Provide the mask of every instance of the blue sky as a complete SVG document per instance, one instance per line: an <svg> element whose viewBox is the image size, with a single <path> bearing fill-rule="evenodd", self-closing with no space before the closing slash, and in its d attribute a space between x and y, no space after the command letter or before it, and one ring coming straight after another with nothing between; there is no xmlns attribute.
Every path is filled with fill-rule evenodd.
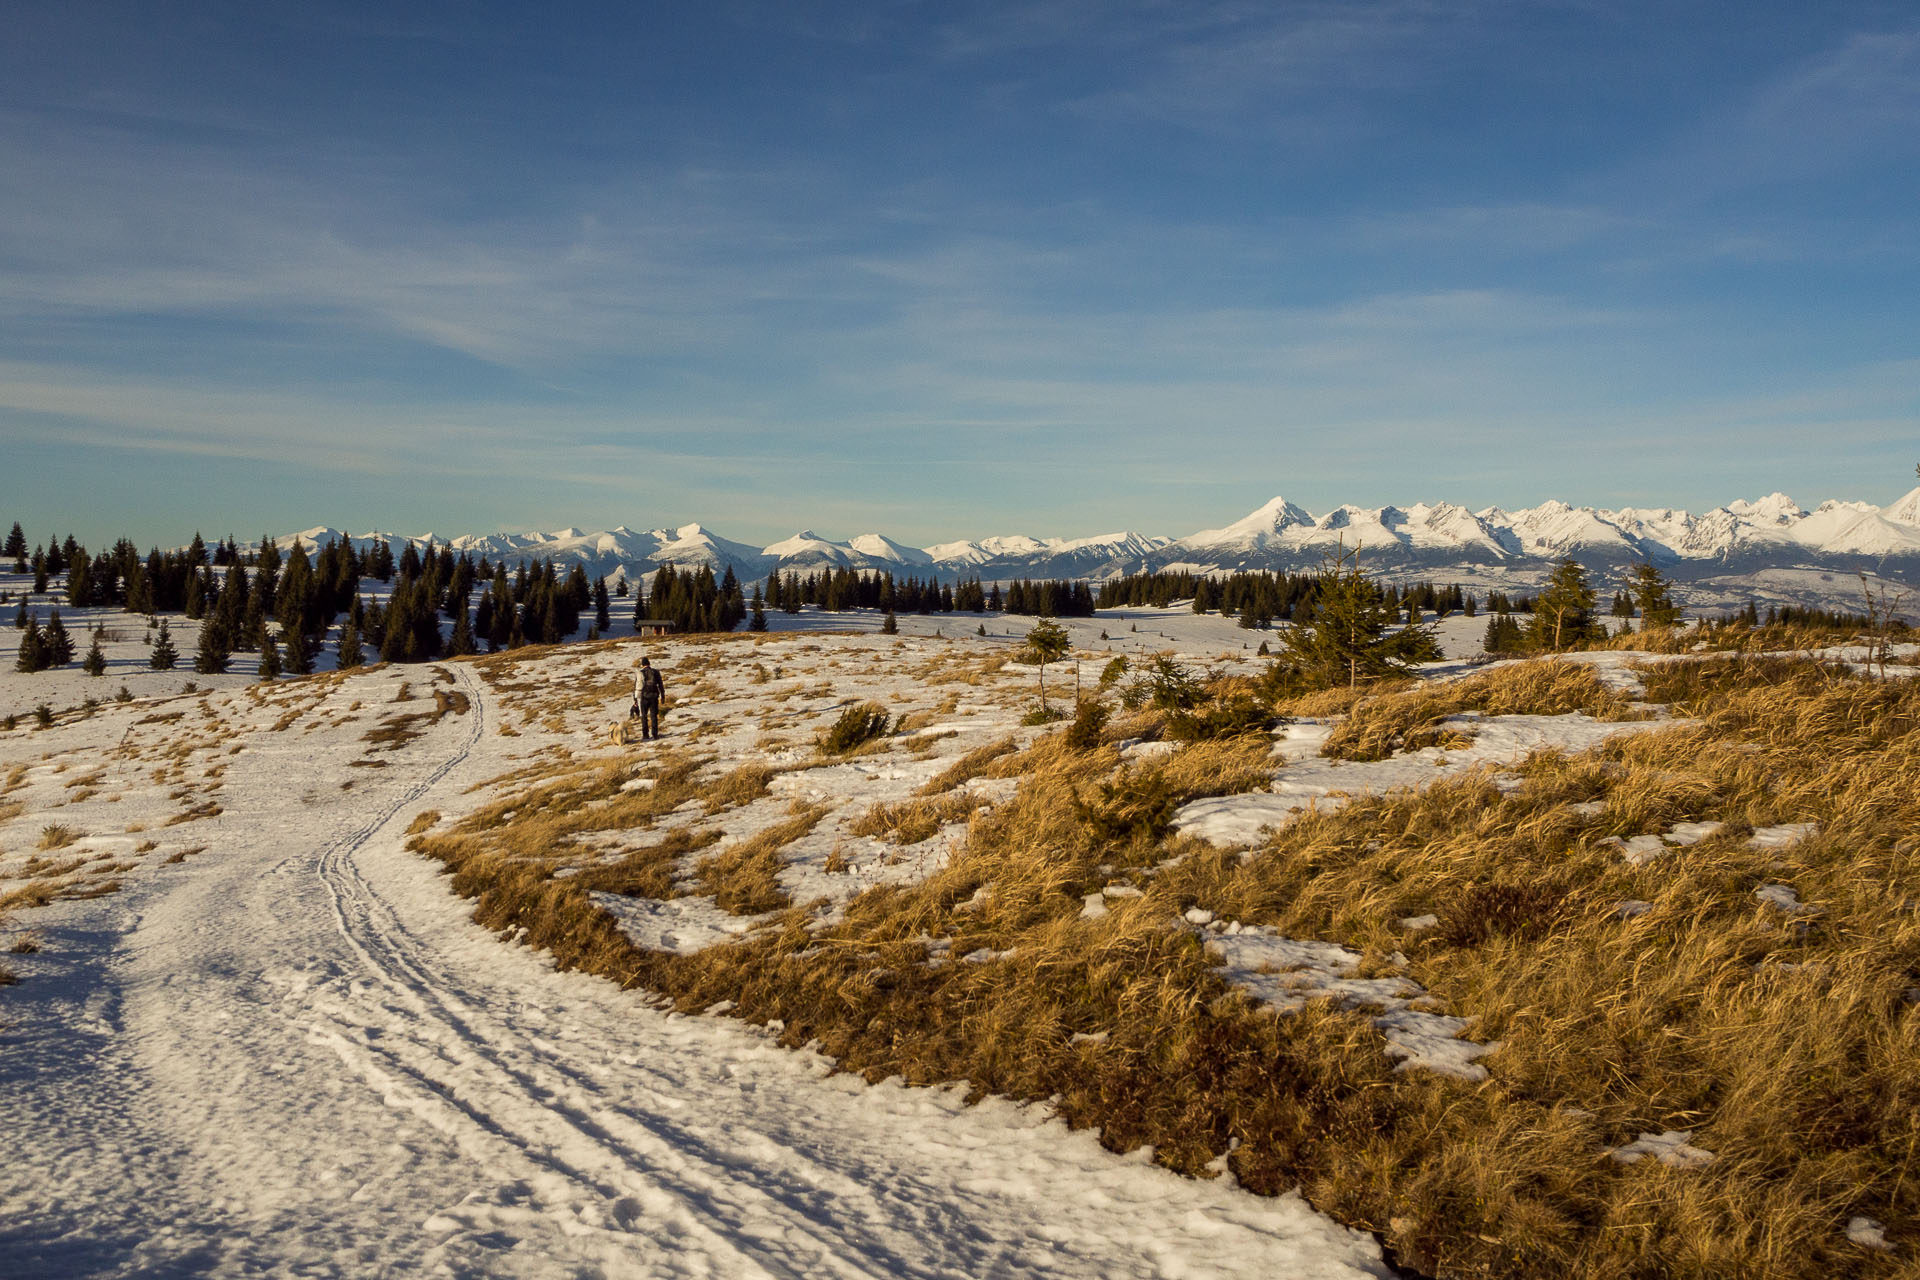
<svg viewBox="0 0 1920 1280"><path fill-rule="evenodd" d="M0 56L0 520L94 539L278 532L314 523L446 532L702 522L744 541L877 530L914 543L1013 531L1072 536L1127 527L1174 535L1234 519L1279 492L1316 511L1344 501L1708 506L1781 488L1807 504L1835 496L1886 502L1912 487L1920 447L1920 14L1911 3L1056 3L590 5L90 4L13 6Z"/></svg>

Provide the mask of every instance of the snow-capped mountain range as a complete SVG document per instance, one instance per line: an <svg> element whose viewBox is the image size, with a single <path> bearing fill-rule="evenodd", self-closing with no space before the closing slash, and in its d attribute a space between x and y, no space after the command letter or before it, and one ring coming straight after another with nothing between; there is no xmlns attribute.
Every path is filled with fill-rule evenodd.
<svg viewBox="0 0 1920 1280"><path fill-rule="evenodd" d="M1392 575L1526 583L1568 553L1597 568L1648 558L1682 581L1790 570L1870 569L1910 580L1920 574L1920 487L1885 508L1862 502L1828 501L1808 511L1783 494L1736 501L1701 514L1668 508L1608 510L1553 501L1513 512L1494 507L1476 511L1448 502L1376 507L1344 505L1318 516L1279 496L1231 525L1173 538L1126 532L1077 539L995 536L915 548L874 532L839 541L808 530L764 547L732 541L698 524L637 531L624 526L593 533L571 528L549 533L402 536L377 531L353 536L355 544L427 542L511 562L548 558L582 562L590 574L635 579L665 564L733 569L743 579L758 579L773 571L849 568L946 579L1044 577L1099 579L1157 568L1215 573L1246 569L1296 570L1316 566L1335 546L1360 547L1365 566ZM323 526L278 539L283 547L296 536L309 547L346 535Z"/></svg>

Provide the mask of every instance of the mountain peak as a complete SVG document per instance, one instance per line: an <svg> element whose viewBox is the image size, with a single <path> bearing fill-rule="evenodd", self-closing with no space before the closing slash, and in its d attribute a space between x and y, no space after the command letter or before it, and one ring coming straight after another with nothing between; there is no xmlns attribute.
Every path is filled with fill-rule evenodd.
<svg viewBox="0 0 1920 1280"><path fill-rule="evenodd" d="M1882 514L1888 520L1905 524L1920 526L1920 487L1917 487L1886 508Z"/></svg>

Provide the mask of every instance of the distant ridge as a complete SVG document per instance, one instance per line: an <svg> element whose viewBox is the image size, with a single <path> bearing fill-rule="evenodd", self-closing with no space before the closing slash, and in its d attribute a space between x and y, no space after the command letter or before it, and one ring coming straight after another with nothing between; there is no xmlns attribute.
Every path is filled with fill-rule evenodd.
<svg viewBox="0 0 1920 1280"><path fill-rule="evenodd" d="M808 529L764 547L732 541L695 522L671 528L483 534L432 539L437 544L493 558L580 561L590 574L636 579L663 564L733 570L744 579L759 579L776 570L810 572L841 568L953 579L1041 577L1102 579L1151 569L1211 573L1312 568L1335 546L1360 547L1368 567L1393 575L1523 583L1537 579L1551 561L1568 553L1598 569L1648 558L1683 582L1789 570L1878 570L1911 580L1920 576L1920 487L1887 506L1834 500L1807 511L1783 493L1729 503L1698 515L1677 509L1603 509L1551 500L1516 512L1493 507L1477 511L1449 502L1373 507L1342 505L1318 516L1280 496L1230 524L1174 539L1128 531L1077 539L998 535L915 548L874 532L839 541ZM432 535L406 536L376 531L352 536L356 545L423 543ZM284 546L298 536L308 547L345 534L321 526L277 539ZM1837 597L1858 584L1803 590L1801 596Z"/></svg>

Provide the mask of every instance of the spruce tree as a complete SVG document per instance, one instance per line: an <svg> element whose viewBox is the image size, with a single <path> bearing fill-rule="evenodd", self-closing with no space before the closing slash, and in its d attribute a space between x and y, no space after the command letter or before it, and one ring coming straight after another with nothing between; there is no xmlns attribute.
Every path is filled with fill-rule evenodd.
<svg viewBox="0 0 1920 1280"><path fill-rule="evenodd" d="M881 628L881 633L887 635L898 635L897 619L893 610L889 609L885 614Z"/></svg>
<svg viewBox="0 0 1920 1280"><path fill-rule="evenodd" d="M312 566L300 541L296 537L289 550L284 574L273 599L272 614L280 623L283 637L295 630L310 635L316 630L320 614L319 586ZM260 576L267 576L264 564Z"/></svg>
<svg viewBox="0 0 1920 1280"><path fill-rule="evenodd" d="M61 666L73 660L74 653L74 643L63 623L58 609L53 609L50 614L45 635L46 653L49 666Z"/></svg>
<svg viewBox="0 0 1920 1280"><path fill-rule="evenodd" d="M217 599L210 604L208 614L215 620L219 647L230 655L235 647L243 647L248 606L250 597L249 582L244 569L236 559L229 562Z"/></svg>
<svg viewBox="0 0 1920 1280"><path fill-rule="evenodd" d="M68 574L67 593L70 604L76 607L83 607L92 602L91 562L84 548L76 547L76 556L70 563Z"/></svg>
<svg viewBox="0 0 1920 1280"><path fill-rule="evenodd" d="M314 671L314 644L303 631L297 627L289 631L283 631L281 645L284 670L289 674L302 676L310 674Z"/></svg>
<svg viewBox="0 0 1920 1280"><path fill-rule="evenodd" d="M470 655L476 652L472 627L467 610L463 605L455 613L453 625L446 649L447 655L456 657Z"/></svg>
<svg viewBox="0 0 1920 1280"><path fill-rule="evenodd" d="M1674 602L1671 595L1672 583L1651 562L1643 561L1635 566L1628 587L1634 605L1640 612L1643 628L1665 628L1674 626L1681 618L1681 610Z"/></svg>
<svg viewBox="0 0 1920 1280"><path fill-rule="evenodd" d="M163 617L159 623L158 633L150 653L149 662L150 668L156 670L171 670L176 666L178 659L178 652L171 639L168 621Z"/></svg>
<svg viewBox="0 0 1920 1280"><path fill-rule="evenodd" d="M0 553L14 561L14 573L25 573L27 569L27 544L23 529L19 522L15 522L7 538L4 548Z"/></svg>
<svg viewBox="0 0 1920 1280"><path fill-rule="evenodd" d="M14 625L15 629L24 630L28 627L30 617L25 597L23 597L15 614Z"/></svg>
<svg viewBox="0 0 1920 1280"><path fill-rule="evenodd" d="M88 676L97 677L104 675L107 664L101 647L99 634L97 632L92 635L90 646L82 662L82 668Z"/></svg>
<svg viewBox="0 0 1920 1280"><path fill-rule="evenodd" d="M195 672L203 675L224 674L228 668L232 654L225 641L220 620L210 612L200 629L194 665Z"/></svg>
<svg viewBox="0 0 1920 1280"><path fill-rule="evenodd" d="M1490 615L1489 621L1483 641L1483 650L1489 654L1508 654L1520 652L1524 647L1524 638L1519 626L1509 614L1502 612Z"/></svg>
<svg viewBox="0 0 1920 1280"><path fill-rule="evenodd" d="M257 674L258 680L263 683L271 682L281 674L281 665L278 645L272 635L268 635L263 638L260 648L260 657Z"/></svg>
<svg viewBox="0 0 1920 1280"><path fill-rule="evenodd" d="M237 634L239 641L236 647L245 650L262 650L269 638L267 621L271 611L267 593L268 573L264 567L255 571Z"/></svg>
<svg viewBox="0 0 1920 1280"><path fill-rule="evenodd" d="M610 627L610 599L604 576L595 579L593 587L593 601L595 613L595 629L603 635Z"/></svg>
<svg viewBox="0 0 1920 1280"><path fill-rule="evenodd" d="M760 589L756 586L752 599L749 626L749 632L764 633L768 630L767 620L764 608L764 604Z"/></svg>
<svg viewBox="0 0 1920 1280"><path fill-rule="evenodd" d="M26 629L21 638L16 657L16 670L25 673L34 673L46 668L47 662L45 640L36 619L29 618Z"/></svg>
<svg viewBox="0 0 1920 1280"><path fill-rule="evenodd" d="M1534 602L1527 638L1532 648L1556 651L1579 647L1596 638L1594 612L1596 596L1582 565L1567 555L1555 567L1545 587Z"/></svg>
<svg viewBox="0 0 1920 1280"><path fill-rule="evenodd" d="M1390 632L1398 612L1379 586L1361 571L1357 551L1340 548L1329 556L1315 580L1312 621L1297 622L1279 635L1288 660L1307 682L1324 687L1342 684L1355 688L1362 682L1407 672L1417 663L1441 656L1430 628L1411 626Z"/></svg>
<svg viewBox="0 0 1920 1280"><path fill-rule="evenodd" d="M1031 629L1026 638L1027 659L1039 666L1039 685L1042 715L1047 713L1047 702L1044 681L1045 666L1066 656L1071 646L1070 632L1052 619L1043 619Z"/></svg>
<svg viewBox="0 0 1920 1280"><path fill-rule="evenodd" d="M363 664L364 658L361 645L359 629L351 615L342 628L338 644L336 667L342 670L357 668Z"/></svg>

